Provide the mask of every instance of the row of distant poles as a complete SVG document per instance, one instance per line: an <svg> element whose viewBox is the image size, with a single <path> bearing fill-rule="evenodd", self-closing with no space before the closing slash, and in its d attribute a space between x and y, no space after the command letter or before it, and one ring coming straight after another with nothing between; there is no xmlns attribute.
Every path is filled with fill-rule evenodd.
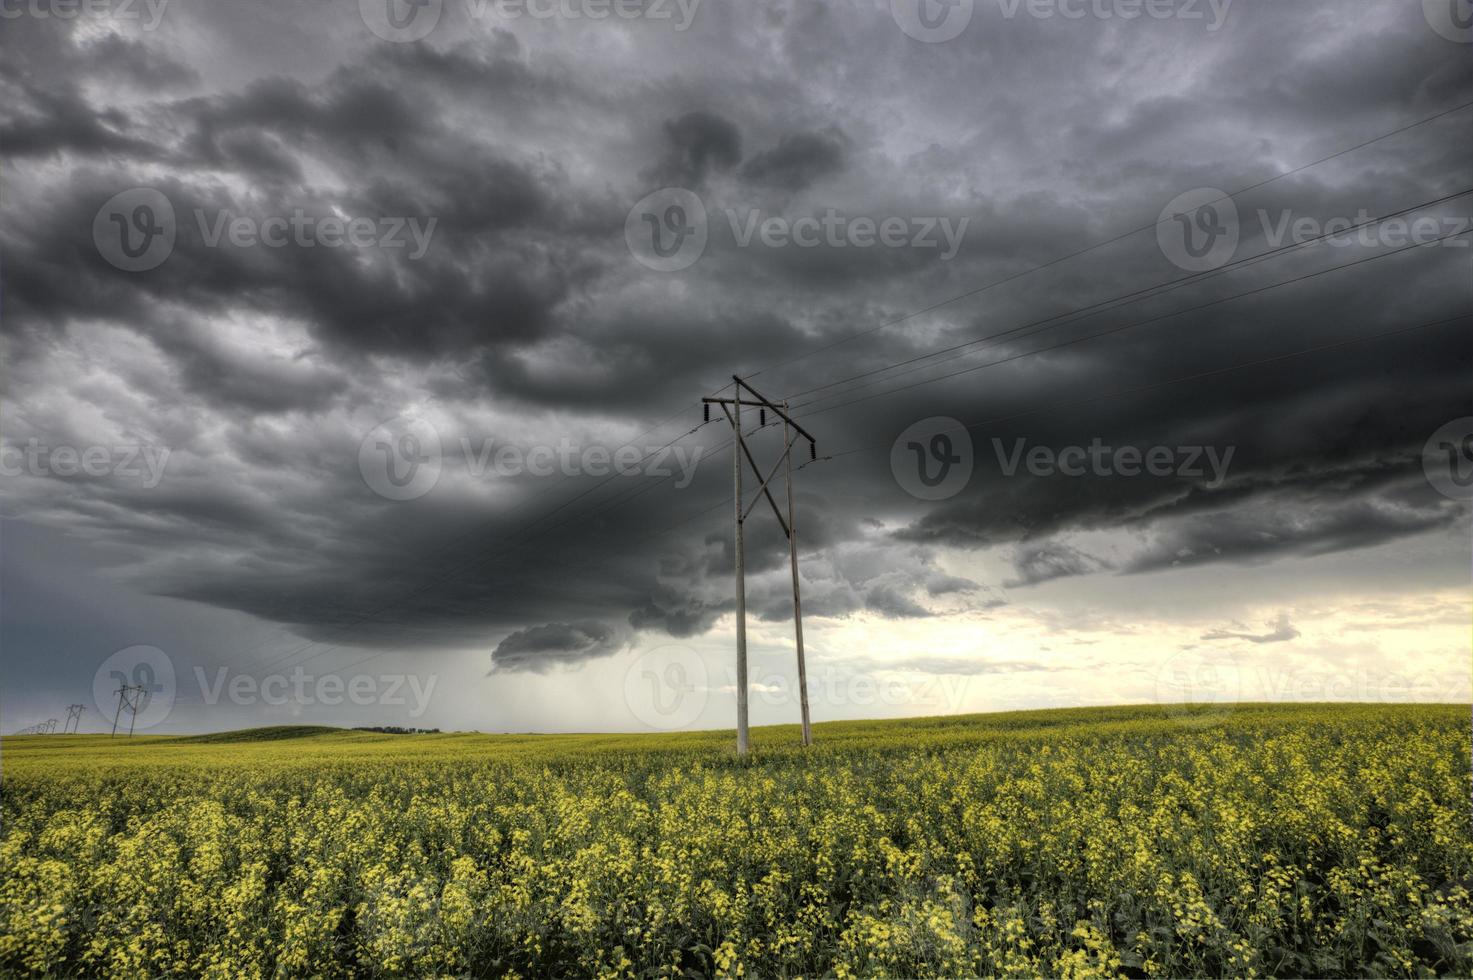
<svg viewBox="0 0 1473 980"><path fill-rule="evenodd" d="M702 399L705 420L710 421L711 405L719 405L731 426L734 436L733 459L734 500L737 692L737 754L746 755L749 750L749 717L744 550L744 523L760 499L765 497L788 541L792 582L798 682L801 709L802 743L806 747L812 743L803 636L791 459L797 436L808 441L810 460L816 459L816 440L790 416L786 401L779 405L766 398L740 377L733 375L734 385L732 398L707 397ZM783 421L783 451L779 458L764 475L747 443L742 427L743 406L759 410L759 429L768 426L767 413L771 412ZM760 483L749 505L745 502L743 489L744 460ZM769 486L780 471L783 475L786 500L786 517L774 497Z"/></svg>
<svg viewBox="0 0 1473 980"><path fill-rule="evenodd" d="M117 736L122 711L126 708L129 712L128 736L132 737L137 713L146 701L147 691L146 687L123 684L116 693L119 699L112 730L111 737ZM67 719L62 725L61 734L73 734L78 733L85 704L72 704L67 706ZM15 732L14 735L48 735L57 733L58 719L54 717Z"/></svg>
<svg viewBox="0 0 1473 980"><path fill-rule="evenodd" d="M79 727L82 714L85 706L81 704L72 704L67 707L67 718L62 728L62 734L75 733ZM19 735L56 734L58 720L54 717L13 733Z"/></svg>

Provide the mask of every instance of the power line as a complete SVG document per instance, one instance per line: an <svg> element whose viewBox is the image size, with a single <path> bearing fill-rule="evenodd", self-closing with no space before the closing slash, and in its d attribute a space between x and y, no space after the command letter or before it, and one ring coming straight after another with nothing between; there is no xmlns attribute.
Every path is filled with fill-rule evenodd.
<svg viewBox="0 0 1473 980"><path fill-rule="evenodd" d="M908 384L819 409L811 414L821 414L861 402L947 379L957 376L1090 340L1168 319L1301 282L1334 272L1341 271L1417 248L1433 245L1468 233L1464 231L1427 242L1418 243L1371 256L1343 265L1303 275L1188 308L1118 326L1092 334L1070 339L1047 347L1026 351L1001 359L963 369L949 374ZM672 474L628 496L625 500L608 502L604 510L611 510L673 478ZM576 515L551 528L547 528L530 537L538 537L543 533L548 533L577 519ZM374 655L338 670L350 669L387 654L387 652ZM328 648L303 660L302 665L333 649ZM597 511L589 515L582 515L585 520L604 511ZM801 408L813 402L796 405ZM527 544L530 538L517 544ZM729 444L725 442L717 451Z"/></svg>
<svg viewBox="0 0 1473 980"><path fill-rule="evenodd" d="M1303 275L1190 307L1063 341L1049 346L1019 353L931 378L921 380L818 409L810 414L819 414L982 370L991 367L1132 329L1212 307L1358 266L1416 249L1433 245L1470 233L1466 230L1426 242L1417 243L1374 255L1357 261ZM811 401L794 407L806 407Z"/></svg>
<svg viewBox="0 0 1473 980"><path fill-rule="evenodd" d="M1028 328L1122 307L1139 301L1156 297L1255 265L1298 249L1305 248L1387 221L1473 194L1473 187L1462 191L1370 219L1345 229L1325 233L1315 238L1288 244L1228 263L1217 269L1205 271L1124 293L1074 309L908 358L831 382L790 393L787 397L792 399L842 385L1015 334ZM922 365L917 368L848 389L853 391L937 365ZM803 404L813 404L815 399Z"/></svg>
<svg viewBox="0 0 1473 980"><path fill-rule="evenodd" d="M976 288L911 313L841 339L837 341L770 365L752 373L750 378L779 366L794 362L905 321L1019 278L1050 267L1155 227L1164 220L1169 220L1176 216L1166 216L1154 222L1104 241L1098 242L1048 262ZM1247 186L1203 205L1230 199L1397 135L1459 111L1473 105L1470 101L1416 121L1293 169ZM601 488L619 474L613 474L593 486L588 488L541 515L524 527L531 528ZM485 563L483 559L473 561L469 566L453 569L447 574L429 582L397 600L402 602L415 597L456 575ZM382 609L358 615L349 622L330 628L337 633L381 616ZM257 669L265 669L290 659L322 642L310 641ZM656 431L690 409L688 405L646 431L651 432ZM538 532L512 544L512 548L519 547L540 536L542 532ZM698 426L659 448L667 448L700 428ZM302 664L314 659L318 654L314 654L305 659ZM892 392L880 392L875 397ZM564 526L566 521L553 528ZM837 404L831 408L844 407ZM492 555L492 560L501 555ZM333 649L329 647L319 653ZM820 412L830 410L824 407ZM720 387L712 395L720 392Z"/></svg>
<svg viewBox="0 0 1473 980"><path fill-rule="evenodd" d="M940 432L962 431L1030 416L1085 406L1100 401L1195 381L1249 368L1343 348L1358 344L1447 325L1473 318L1473 312L1456 316L1359 336L1340 341L1313 346L1275 355L1141 385L1124 388L1088 397L936 430ZM822 456L804 466L833 460L894 445L892 440L883 443L877 442Z"/></svg>
<svg viewBox="0 0 1473 980"><path fill-rule="evenodd" d="M826 351L989 290L1081 256L1095 250L1153 229L1164 222L1181 216L1174 214L1160 217L1155 221L1003 278L988 283L917 310L761 368L747 375L753 377ZM1275 182L1473 106L1472 100L1410 123L1391 131L1266 179L1244 187L1216 199L1202 203L1199 208L1232 199Z"/></svg>

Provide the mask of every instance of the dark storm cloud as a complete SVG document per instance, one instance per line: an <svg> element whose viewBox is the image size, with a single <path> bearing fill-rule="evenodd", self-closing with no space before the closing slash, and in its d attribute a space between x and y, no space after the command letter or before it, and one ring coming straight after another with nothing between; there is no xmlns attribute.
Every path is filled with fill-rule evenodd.
<svg viewBox="0 0 1473 980"><path fill-rule="evenodd" d="M604 656L614 653L620 645L617 631L597 622L583 622L575 624L552 623L516 631L500 642L492 654L493 669L499 670L544 672L555 666L577 663L592 657Z"/></svg>
<svg viewBox="0 0 1473 980"><path fill-rule="evenodd" d="M848 142L841 132L831 131L785 135L776 147L754 155L743 165L742 175L749 180L790 190L804 190L816 180L843 170L845 163L845 150Z"/></svg>
<svg viewBox="0 0 1473 980"><path fill-rule="evenodd" d="M1106 562L1069 545L1055 542L1021 544L1012 559L1018 576L1004 583L1009 587L1036 584L1067 576L1084 575L1103 570L1109 566Z"/></svg>
<svg viewBox="0 0 1473 980"><path fill-rule="evenodd" d="M1430 494L1420 476L1420 446L1439 425L1465 414L1473 337L1464 325L1337 344L1467 311L1467 249L1427 248L1232 301L1226 297L1364 257L1367 250L1319 248L951 354L932 367L812 392L815 387L1181 277L1147 231L1019 279L1027 270L1154 221L1172 196L1198 186L1243 187L1473 97L1473 61L1426 27L1417 8L1329 1L1239 7L1218 35L1188 35L1180 25L1001 22L979 4L976 30L954 43L927 46L902 35L886 12L822 4L707 9L685 35L473 25L415 44L374 43L349 10L302 12L304 31L286 44L265 9L247 4L191 7L150 37L88 40L60 21L10 20L0 41L0 151L5 153L6 406L33 426L6 436L158 444L174 449L163 484L22 478L10 514L72 531L109 549L132 587L248 612L318 641L406 649L498 640L496 670L539 670L611 654L631 630L697 637L733 609L730 513L731 460L720 421L682 442L707 451L686 489L653 478L468 474L462 442L661 445L700 422L696 400L742 370L773 397L789 397L828 455L797 474L805 612L814 617L916 617L1003 604L998 587L1214 563L1224 567L1396 543L1449 528L1466 510ZM1245 194L1241 257L1268 248L1258 210L1324 219L1398 209L1466 186L1466 112ZM385 250L206 247L194 212L263 218L292 211L436 220L430 248L416 261ZM955 257L922 248L740 246L727 228L726 208L790 220L832 209L847 216L970 219ZM1037 444L1235 448L1228 478L1003 475L991 441ZM977 475L953 500L926 505L902 493L889 468L888 443L913 422L937 415L971 423ZM429 495L401 503L374 496L359 471L360 440L383 420L421 412L439 425L445 473ZM677 274L641 267L621 237L629 206L663 183L699 192L712 227L705 254ZM135 184L162 190L180 217L175 253L150 273L123 273L101 260L90 234L98 207ZM749 604L767 622L792 615L786 541L761 509L748 526ZM942 552L999 549L1016 567L1004 583L944 572ZM987 370L890 395L889 387L996 360ZM1092 531L1131 539L1108 556L1073 537Z"/></svg>
<svg viewBox="0 0 1473 980"><path fill-rule="evenodd" d="M729 170L741 160L741 134L734 123L714 112L697 110L665 122L662 128L664 143L662 158L647 172L647 179L653 183L692 186L701 184L710 172Z"/></svg>

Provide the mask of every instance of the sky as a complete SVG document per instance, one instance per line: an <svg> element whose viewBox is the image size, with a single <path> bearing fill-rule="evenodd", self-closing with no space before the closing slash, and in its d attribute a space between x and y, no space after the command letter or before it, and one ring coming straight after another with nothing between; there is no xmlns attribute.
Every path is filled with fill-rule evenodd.
<svg viewBox="0 0 1473 980"><path fill-rule="evenodd" d="M732 427L699 400L730 395L734 373L800 423L792 473L810 702L815 721L1116 703L1232 704L1241 700L1468 701L1473 397L1472 14L1466 0L513 0L5 0L0 5L0 251L4 376L0 397L0 726L8 733L80 710L80 731L185 732L292 723L518 731L645 731L732 726L736 681ZM798 720L788 542L746 468L745 561L753 724ZM744 409L748 445L764 477L783 456L783 429ZM120 706L119 685L141 686L135 710Z"/></svg>

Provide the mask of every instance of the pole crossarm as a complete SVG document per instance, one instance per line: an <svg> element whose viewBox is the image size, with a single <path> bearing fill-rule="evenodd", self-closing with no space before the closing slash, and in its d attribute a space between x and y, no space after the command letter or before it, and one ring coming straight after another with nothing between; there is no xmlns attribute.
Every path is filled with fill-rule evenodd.
<svg viewBox="0 0 1473 980"><path fill-rule="evenodd" d="M733 380L738 387L738 392L743 388L756 399L760 405L775 413L812 444L816 446L816 440L791 417L785 408L768 399L755 389L747 382L733 374Z"/></svg>

